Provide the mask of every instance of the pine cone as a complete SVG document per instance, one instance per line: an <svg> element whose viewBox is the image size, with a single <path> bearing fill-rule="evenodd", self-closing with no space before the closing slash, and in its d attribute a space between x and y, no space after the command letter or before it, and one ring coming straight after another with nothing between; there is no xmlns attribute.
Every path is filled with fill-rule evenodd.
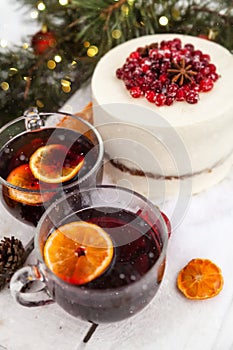
<svg viewBox="0 0 233 350"><path fill-rule="evenodd" d="M25 261L26 256L25 255L25 250L21 241L12 236L11 238L5 237L0 241L0 291L5 285L5 284L9 282L12 276L16 270L22 266Z"/></svg>

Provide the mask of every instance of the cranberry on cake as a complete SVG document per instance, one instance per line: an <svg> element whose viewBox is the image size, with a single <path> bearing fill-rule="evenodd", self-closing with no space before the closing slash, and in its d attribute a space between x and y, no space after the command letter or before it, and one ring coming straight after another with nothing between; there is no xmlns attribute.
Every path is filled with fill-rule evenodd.
<svg viewBox="0 0 233 350"><path fill-rule="evenodd" d="M105 142L106 153L109 159L107 168L113 182L125 181L130 187L152 198L162 194L173 195L182 189L188 193L197 193L217 183L223 179L233 164L233 100L231 96L231 90L233 74L233 56L228 50L216 43L208 40L191 36L174 34L159 34L137 38L124 43L111 50L101 59L96 68L92 80L92 88L94 123L99 130Z"/></svg>

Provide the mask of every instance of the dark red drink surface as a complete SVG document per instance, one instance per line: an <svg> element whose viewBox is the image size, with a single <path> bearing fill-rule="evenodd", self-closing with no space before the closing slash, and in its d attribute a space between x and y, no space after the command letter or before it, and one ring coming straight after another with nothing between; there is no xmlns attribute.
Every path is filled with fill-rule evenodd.
<svg viewBox="0 0 233 350"><path fill-rule="evenodd" d="M95 163L98 156L98 150L88 138L75 131L62 128L45 128L37 131L25 132L11 139L0 151L0 176L4 179L6 179L12 170L15 169L21 165L29 163L30 156L40 147L50 144L60 144L66 146L69 151L70 156L73 162L80 157L85 158L84 164L78 175L79 178L83 177L88 171L90 171ZM3 186L2 195L3 202L8 211L18 219L36 225L44 211L44 204L37 204L31 205L19 202L9 197L7 188ZM62 190L63 186L59 184L56 189L53 185L46 184L46 189L54 191L54 195L56 195ZM54 201L54 196L51 196L50 202ZM78 178L73 178L70 182L74 181ZM48 206L49 202L45 204Z"/></svg>
<svg viewBox="0 0 233 350"><path fill-rule="evenodd" d="M154 265L158 259L161 253L163 246L157 226L151 227L140 217L135 214L125 210L119 209L109 210L109 208L95 208L84 210L78 213L78 218L99 225L110 235L114 245L114 257L109 267L101 276L90 282L81 286L73 286L72 291L67 288L62 287L59 283L52 283L49 287L54 298L66 311L75 316L95 322L112 322L132 316L147 305L156 293L159 283L158 284L157 273L159 268L154 270L153 278L145 283L143 277ZM75 215L64 221L62 225L68 222L77 221L77 216ZM130 286L136 286L134 291L126 293L124 287ZM78 290L82 289L88 295L81 299ZM107 293L99 297L92 295L95 291ZM143 281L139 287L138 285L141 279ZM77 287L77 294L74 292Z"/></svg>

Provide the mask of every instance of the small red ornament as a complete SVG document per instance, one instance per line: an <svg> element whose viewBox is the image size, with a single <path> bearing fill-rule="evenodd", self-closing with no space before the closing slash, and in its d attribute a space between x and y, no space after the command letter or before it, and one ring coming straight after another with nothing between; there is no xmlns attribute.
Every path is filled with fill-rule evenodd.
<svg viewBox="0 0 233 350"><path fill-rule="evenodd" d="M41 55L48 50L55 47L56 45L56 38L53 32L41 30L41 31L38 32L32 37L31 44L36 55Z"/></svg>

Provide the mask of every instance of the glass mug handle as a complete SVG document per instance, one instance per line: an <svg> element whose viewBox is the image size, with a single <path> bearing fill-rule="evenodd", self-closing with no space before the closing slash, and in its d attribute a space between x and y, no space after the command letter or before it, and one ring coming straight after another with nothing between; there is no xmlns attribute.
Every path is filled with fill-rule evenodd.
<svg viewBox="0 0 233 350"><path fill-rule="evenodd" d="M18 303L24 306L31 307L46 305L54 302L54 301L49 294L47 288L44 284L39 290L31 292L25 292L21 291L26 287L26 285L31 282L38 281L44 282L44 278L36 265L26 266L16 271L11 279L10 284L10 290L13 297Z"/></svg>

